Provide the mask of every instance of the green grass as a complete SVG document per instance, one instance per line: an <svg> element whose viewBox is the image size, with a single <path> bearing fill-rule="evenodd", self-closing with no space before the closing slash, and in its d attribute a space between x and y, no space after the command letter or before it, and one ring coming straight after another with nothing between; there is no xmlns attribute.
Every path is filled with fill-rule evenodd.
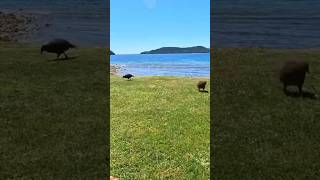
<svg viewBox="0 0 320 180"><path fill-rule="evenodd" d="M212 164L213 178L218 180L241 179L251 180L264 179L268 180L289 179L319 179L320 175L320 99L315 99L287 96L283 94L278 72L283 62L287 60L304 60L309 62L311 74L307 74L304 90L311 93L320 93L320 54L318 50L283 50L261 49L220 49L214 51L213 67L211 113L212 111L212 133L211 137L213 141L212 152ZM298 91L293 86L292 91ZM313 85L317 91L312 90Z"/></svg>
<svg viewBox="0 0 320 180"><path fill-rule="evenodd" d="M24 45L17 45L1 43L0 48L0 179L102 179L106 179L107 169L106 153L108 112L107 107L108 102L106 57L104 49L98 48L82 48L69 52L70 57L77 54L78 58L65 61L49 61L56 58L53 54L40 55L39 47Z"/></svg>
<svg viewBox="0 0 320 180"><path fill-rule="evenodd" d="M130 81L121 78L116 76L111 76L111 91L111 174L125 180L126 179L209 179L210 160L209 153L210 142L209 93L201 93L197 91L196 84L199 79L195 78L155 77L137 77Z"/></svg>
<svg viewBox="0 0 320 180"><path fill-rule="evenodd" d="M66 61L48 61L56 57L48 54L41 56L38 47L24 45L0 44L0 179L102 179L106 177L107 167L106 155L108 109L107 70L104 50L97 48L82 48L70 52L70 56L77 55L77 58ZM320 93L320 53L316 50L227 49L214 51L213 80L211 84L212 97L211 106L212 171L214 179L317 179L320 175L319 171L320 167L320 99L284 96L278 77L278 72L284 60L299 59L309 61L311 74L307 76L304 90L313 93ZM209 179L209 144L210 140L209 113L209 93L198 93L195 85L198 78L148 77L137 77L130 82L114 75L111 80L111 174L126 179Z"/></svg>

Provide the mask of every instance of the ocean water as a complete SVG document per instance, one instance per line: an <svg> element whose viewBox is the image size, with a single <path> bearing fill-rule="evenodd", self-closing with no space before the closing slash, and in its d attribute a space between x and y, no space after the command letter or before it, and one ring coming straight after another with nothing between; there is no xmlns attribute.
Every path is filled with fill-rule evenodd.
<svg viewBox="0 0 320 180"><path fill-rule="evenodd" d="M320 4L318 0L213 0L213 34L212 38L214 47L260 47L283 48L315 48L320 47Z"/></svg>
<svg viewBox="0 0 320 180"><path fill-rule="evenodd" d="M141 54L119 55L112 55L110 59L110 64L121 66L121 74L131 73L131 74L139 76L173 76L196 77L210 77L210 53L189 53L187 54Z"/></svg>
<svg viewBox="0 0 320 180"><path fill-rule="evenodd" d="M104 46L107 40L106 31L107 24L106 15L107 11L106 4L107 0L0 0L0 11L9 12L16 11L23 8L23 12L35 14L40 24L40 30L24 39L24 41L29 41L42 43L55 38L64 38L69 40L76 44ZM49 23L49 26L44 25Z"/></svg>

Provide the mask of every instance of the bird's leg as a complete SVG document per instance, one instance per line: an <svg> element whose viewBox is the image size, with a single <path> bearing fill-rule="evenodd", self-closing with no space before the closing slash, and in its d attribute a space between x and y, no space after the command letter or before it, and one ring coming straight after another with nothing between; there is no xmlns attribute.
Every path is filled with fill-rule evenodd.
<svg viewBox="0 0 320 180"><path fill-rule="evenodd" d="M286 95L287 93L287 87L286 89L287 85L285 84L284 83L283 90Z"/></svg>
<svg viewBox="0 0 320 180"><path fill-rule="evenodd" d="M60 55L60 53L57 53L57 58L55 59L59 59Z"/></svg>
<svg viewBox="0 0 320 180"><path fill-rule="evenodd" d="M298 86L300 95L302 95L302 85L300 85Z"/></svg>
<svg viewBox="0 0 320 180"><path fill-rule="evenodd" d="M65 59L68 59L68 57L64 51L63 53L65 57Z"/></svg>

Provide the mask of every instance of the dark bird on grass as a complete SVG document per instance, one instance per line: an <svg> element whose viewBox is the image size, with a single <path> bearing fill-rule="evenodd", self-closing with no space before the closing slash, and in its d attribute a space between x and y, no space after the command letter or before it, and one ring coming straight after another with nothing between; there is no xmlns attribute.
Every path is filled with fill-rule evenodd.
<svg viewBox="0 0 320 180"><path fill-rule="evenodd" d="M123 76L123 78L132 79L130 78L135 77L131 74L127 74Z"/></svg>
<svg viewBox="0 0 320 180"><path fill-rule="evenodd" d="M45 51L51 53L56 53L57 55L57 59L59 58L61 54L64 54L65 58L68 59L68 57L65 52L66 51L70 49L68 48L73 48L77 47L66 40L62 39L55 39L46 44L41 47L41 54Z"/></svg>
<svg viewBox="0 0 320 180"><path fill-rule="evenodd" d="M199 92L204 91L205 91L205 87L207 82L205 81L199 81L197 85L197 89L198 87Z"/></svg>
<svg viewBox="0 0 320 180"><path fill-rule="evenodd" d="M302 89L305 79L306 73L309 73L309 65L307 62L297 61L287 61L282 68L280 72L280 80L283 84L283 90L286 94L287 92L287 86L297 86L299 90L299 93L302 94Z"/></svg>

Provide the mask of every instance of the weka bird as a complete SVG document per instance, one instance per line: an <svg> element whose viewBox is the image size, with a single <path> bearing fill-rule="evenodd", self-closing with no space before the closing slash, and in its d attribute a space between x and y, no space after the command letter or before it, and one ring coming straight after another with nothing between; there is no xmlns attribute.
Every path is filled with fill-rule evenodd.
<svg viewBox="0 0 320 180"><path fill-rule="evenodd" d="M199 91L202 92L200 91L205 91L205 87L207 82L205 81L199 81L197 85Z"/></svg>
<svg viewBox="0 0 320 180"><path fill-rule="evenodd" d="M68 59L68 57L65 52L66 51L70 49L68 48L75 48L76 46L67 41L63 39L55 39L46 44L41 47L41 53L43 53L45 51L51 53L56 53L57 55L57 59L59 58L61 54L64 54L65 58Z"/></svg>
<svg viewBox="0 0 320 180"><path fill-rule="evenodd" d="M124 78L130 79L135 76L131 74L127 74L122 77Z"/></svg>
<svg viewBox="0 0 320 180"><path fill-rule="evenodd" d="M287 86L297 86L299 89L299 93L302 94L302 89L304 82L306 73L309 73L309 64L305 62L299 61L287 61L282 68L280 72L280 80L283 84L283 89L286 94L287 90Z"/></svg>

